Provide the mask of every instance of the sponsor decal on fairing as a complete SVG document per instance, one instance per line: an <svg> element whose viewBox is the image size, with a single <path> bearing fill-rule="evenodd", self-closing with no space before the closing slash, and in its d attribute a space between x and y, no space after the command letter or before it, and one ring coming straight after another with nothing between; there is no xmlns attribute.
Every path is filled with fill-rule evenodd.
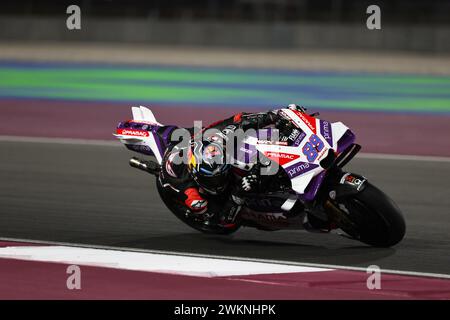
<svg viewBox="0 0 450 320"><path fill-rule="evenodd" d="M325 139L329 146L333 146L332 132L331 125L328 121L320 120L320 133L322 136Z"/></svg>
<svg viewBox="0 0 450 320"><path fill-rule="evenodd" d="M259 140L258 139L257 144L274 145L288 146L288 142L286 141L279 141L263 140Z"/></svg>
<svg viewBox="0 0 450 320"><path fill-rule="evenodd" d="M132 136L143 137L148 137L149 135L148 131L143 130L131 129L117 129L117 134Z"/></svg>
<svg viewBox="0 0 450 320"><path fill-rule="evenodd" d="M299 162L295 164L287 167L286 166L285 170L291 179L301 175L314 169L318 167L318 166L319 165L306 162Z"/></svg>
<svg viewBox="0 0 450 320"><path fill-rule="evenodd" d="M300 157L299 155L286 153L269 151L265 151L264 154L266 157L276 162L281 165L283 165L292 161Z"/></svg>
<svg viewBox="0 0 450 320"><path fill-rule="evenodd" d="M295 140L293 144L293 146L298 147L306 136L306 133L302 131L300 134Z"/></svg>
<svg viewBox="0 0 450 320"><path fill-rule="evenodd" d="M294 141L295 141L298 136L300 135L300 131L297 129L293 129L289 136L288 137L289 140Z"/></svg>
<svg viewBox="0 0 450 320"><path fill-rule="evenodd" d="M347 184L356 187L357 190L359 191L363 185L367 180L363 177L353 176L352 174L348 173L347 173L343 175L340 181L340 184Z"/></svg>
<svg viewBox="0 0 450 320"><path fill-rule="evenodd" d="M292 110L308 127L313 133L316 133L316 118L310 116L305 113L301 112L297 110Z"/></svg>

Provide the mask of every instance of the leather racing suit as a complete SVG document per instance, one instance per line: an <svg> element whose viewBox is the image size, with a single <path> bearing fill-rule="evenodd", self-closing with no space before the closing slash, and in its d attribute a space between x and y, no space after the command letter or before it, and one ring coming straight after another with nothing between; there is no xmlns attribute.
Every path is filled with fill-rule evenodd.
<svg viewBox="0 0 450 320"><path fill-rule="evenodd" d="M175 193L178 201L183 203L190 212L197 215L201 215L211 210L221 210L223 214L230 217L237 214L237 206L230 198L235 190L231 187L223 194L211 196L207 191L202 189L195 181L186 163L176 163L173 160L177 155L180 156L180 152L187 152L176 145L170 145L163 157L161 170L159 178L161 183L164 187L171 188ZM240 113L228 118L214 123L203 129L203 131L213 128L221 132L226 135L228 135L239 129L245 130L252 129L256 130L273 124L276 126L281 119L275 110L262 113ZM240 191L247 191L251 188L251 184L256 182L253 175L249 175L249 177L243 177L240 186ZM191 134L193 134L193 129L189 129ZM231 202L231 205L224 205ZM228 221L234 220L231 218Z"/></svg>

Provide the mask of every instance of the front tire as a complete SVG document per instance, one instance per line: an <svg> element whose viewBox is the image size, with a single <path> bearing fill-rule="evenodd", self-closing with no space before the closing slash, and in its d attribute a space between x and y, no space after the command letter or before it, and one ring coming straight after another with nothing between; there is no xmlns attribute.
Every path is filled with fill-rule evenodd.
<svg viewBox="0 0 450 320"><path fill-rule="evenodd" d="M376 187L367 181L365 188L360 192L352 196L343 199L338 202L339 207L347 214L347 218L354 224L352 228L342 226L341 229L353 237L367 244L378 247L390 247L395 245L403 239L406 230L405 221L401 212L397 205L384 193Z"/></svg>

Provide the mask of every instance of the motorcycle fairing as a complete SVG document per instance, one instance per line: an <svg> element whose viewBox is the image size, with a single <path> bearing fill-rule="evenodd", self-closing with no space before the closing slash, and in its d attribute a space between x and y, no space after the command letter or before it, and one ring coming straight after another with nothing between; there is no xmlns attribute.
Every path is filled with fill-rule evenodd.
<svg viewBox="0 0 450 320"><path fill-rule="evenodd" d="M313 199L325 175L320 173L325 171L320 165L320 161L327 156L329 150L339 154L354 142L355 137L348 127L340 122L331 123L311 116L301 111L293 109L279 109L278 112L296 126L297 130L291 141L270 142L267 138L271 136L270 129L264 129L269 131L261 135L258 131L258 137L249 137L245 141L244 147L241 149L242 159L238 159L238 165L248 170L248 165L256 156L259 151L271 160L279 164L284 169L291 180L293 190L306 200ZM171 126L166 127L157 121L152 112L148 108L141 106L132 108L133 120L120 122L114 135L130 149L145 154L155 156L158 163L162 164L162 158L169 141L169 135L175 127ZM313 161L305 155L304 148L311 140L313 136L324 144Z"/></svg>
<svg viewBox="0 0 450 320"><path fill-rule="evenodd" d="M270 155L270 159L278 163L285 171L291 180L292 189L306 200L312 200L314 197L325 175L324 170L320 165L320 161L327 156L330 149L334 152L342 152L345 148L341 147L342 139L346 133L345 145L354 142L354 136L349 129L343 123L339 122L332 123L310 116L302 111L290 109L280 109L278 113L289 120L302 132L287 146L254 142L258 151L265 155ZM308 156L308 149L311 149L314 159ZM314 147L314 150L309 147Z"/></svg>
<svg viewBox="0 0 450 320"><path fill-rule="evenodd" d="M118 138L121 142L125 144L127 148L141 153L154 156L159 164L161 164L164 152L167 146L168 134L173 127L169 127L164 130L162 139L158 134L157 130L164 126L157 121L150 109L142 106L138 107L132 107L133 120L118 123L116 134L112 134Z"/></svg>

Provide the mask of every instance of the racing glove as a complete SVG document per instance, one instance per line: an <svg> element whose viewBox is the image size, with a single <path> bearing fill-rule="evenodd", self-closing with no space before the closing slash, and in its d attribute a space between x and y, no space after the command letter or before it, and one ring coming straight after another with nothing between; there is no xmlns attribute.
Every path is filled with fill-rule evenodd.
<svg viewBox="0 0 450 320"><path fill-rule="evenodd" d="M258 179L256 175L255 174L249 175L241 179L241 190L247 192L249 192L253 190L257 187Z"/></svg>

